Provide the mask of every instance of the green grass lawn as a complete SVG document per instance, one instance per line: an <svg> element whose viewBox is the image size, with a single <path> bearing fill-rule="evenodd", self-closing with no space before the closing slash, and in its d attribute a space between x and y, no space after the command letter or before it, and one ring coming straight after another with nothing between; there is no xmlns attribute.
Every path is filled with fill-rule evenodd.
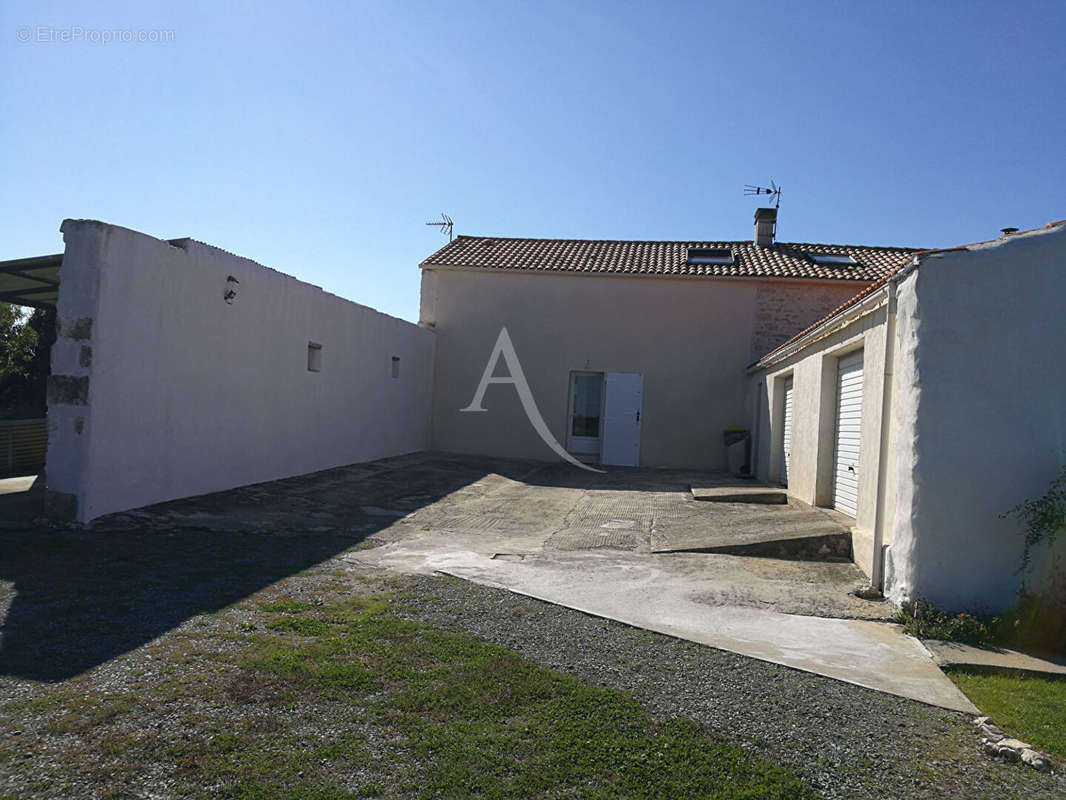
<svg viewBox="0 0 1066 800"><path fill-rule="evenodd" d="M103 796L127 797L130 777L150 764L177 782L183 796L260 800L350 800L357 797L480 798L663 798L799 799L814 796L793 774L709 734L696 723L680 719L652 720L629 694L592 686L535 664L506 649L468 635L402 620L386 597L365 597L312 606L283 599L255 606L256 621L237 632L190 634L165 655L169 679L124 694L89 697L58 689L31 702L55 712L46 734L66 737L64 764L39 773L40 787L61 786L65 775L90 773ZM180 735L153 733L145 715L180 714ZM239 648L220 648L220 637Z"/></svg>
<svg viewBox="0 0 1066 800"><path fill-rule="evenodd" d="M1008 734L1028 742L1053 756L1066 759L1066 680L1034 677L1011 673L957 669L949 672L950 677L980 710L991 717Z"/></svg>
<svg viewBox="0 0 1066 800"><path fill-rule="evenodd" d="M708 735L698 725L681 720L654 723L631 697L619 692L592 687L557 672L543 669L508 650L471 637L401 620L381 600L356 600L326 608L312 616L283 615L266 626L271 630L292 632L296 637L258 637L242 666L266 675L292 690L345 700L351 695L372 712L375 723L397 730L405 738L418 766L408 783L420 797L523 798L541 796L595 798L799 798L811 795L788 773ZM271 797L278 786L262 786Z"/></svg>

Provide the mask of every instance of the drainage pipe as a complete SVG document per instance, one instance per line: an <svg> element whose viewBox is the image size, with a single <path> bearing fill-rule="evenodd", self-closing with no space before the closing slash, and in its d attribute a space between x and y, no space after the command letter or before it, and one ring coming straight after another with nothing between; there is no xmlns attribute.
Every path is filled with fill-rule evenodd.
<svg viewBox="0 0 1066 800"><path fill-rule="evenodd" d="M880 417L880 433L875 516L873 531L873 561L871 567L871 588L884 593L884 546L887 505L887 476L889 452L889 440L892 410L897 294L896 280L889 280L886 286L886 313L883 356L884 360L881 410Z"/></svg>

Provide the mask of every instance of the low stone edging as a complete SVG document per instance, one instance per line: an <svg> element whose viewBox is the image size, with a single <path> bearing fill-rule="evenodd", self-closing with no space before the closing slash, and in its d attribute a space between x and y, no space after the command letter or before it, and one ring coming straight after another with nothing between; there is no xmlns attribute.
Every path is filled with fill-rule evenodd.
<svg viewBox="0 0 1066 800"><path fill-rule="evenodd" d="M987 754L1007 761L1014 762L1020 761L1039 771L1044 772L1050 771L1051 763L1048 756L1036 750L1029 744L1008 736L987 716L981 716L974 719L973 723L985 735L981 742Z"/></svg>

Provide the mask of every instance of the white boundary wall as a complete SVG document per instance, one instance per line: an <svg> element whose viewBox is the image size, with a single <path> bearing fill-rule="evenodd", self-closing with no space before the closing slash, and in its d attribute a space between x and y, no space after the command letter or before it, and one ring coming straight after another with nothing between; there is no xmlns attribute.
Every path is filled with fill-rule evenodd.
<svg viewBox="0 0 1066 800"><path fill-rule="evenodd" d="M84 522L107 513L419 450L428 447L435 334L222 250L188 239L170 243L124 228L87 220L66 220L62 226L66 247L60 274L58 339L52 353L47 478L53 509ZM321 372L307 369L310 342L321 344ZM237 289L231 304L223 299L227 286ZM399 358L399 377L393 377L393 358Z"/></svg>
<svg viewBox="0 0 1066 800"><path fill-rule="evenodd" d="M900 284L898 298L898 394L892 423L897 430L897 507L887 576L889 594L897 602L917 595L945 608L996 611L1013 605L1019 585L1023 535L1020 521L1000 516L1018 503L1041 496L1066 461L1066 318L1066 226L1060 223L1043 230L1015 235L966 249L922 256L920 268ZM1029 589L1066 588L1066 531L1053 552L1037 551Z"/></svg>

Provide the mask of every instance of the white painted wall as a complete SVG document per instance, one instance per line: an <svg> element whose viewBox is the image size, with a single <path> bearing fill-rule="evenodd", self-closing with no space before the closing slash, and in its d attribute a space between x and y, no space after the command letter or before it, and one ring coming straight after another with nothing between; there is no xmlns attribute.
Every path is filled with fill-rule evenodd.
<svg viewBox="0 0 1066 800"><path fill-rule="evenodd" d="M50 439L47 473L48 489L77 497L77 519L84 521L118 510L424 449L428 445L434 334L214 247L186 239L174 245L134 231L94 221L68 220L63 225L66 249L60 275L60 338L53 352L53 374L89 377L88 404L49 403ZM92 319L89 340L63 336L73 320ZM310 341L322 344L322 371L307 370L307 347ZM238 280L236 301L228 305L223 298L228 275ZM392 357L400 357L400 378L392 378ZM91 366L82 366L84 346L91 346Z"/></svg>
<svg viewBox="0 0 1066 800"><path fill-rule="evenodd" d="M899 296L899 388L895 408L898 489L894 536L890 552L890 594L896 601L917 595L949 609L1000 610L1013 604L1020 581L1019 566L1023 539L1019 522L999 516L1023 500L1041 496L1066 460L1066 319L1061 302L1066 293L1066 224L961 250L923 256L919 270L901 284ZM1054 579L1064 586L1065 535L1056 554L1040 553L1035 589ZM1058 558L1057 574L1049 567Z"/></svg>
<svg viewBox="0 0 1066 800"><path fill-rule="evenodd" d="M490 386L485 398L486 413L461 413L471 400L502 326L507 328L541 414L557 440L565 445L570 371L641 373L643 377L640 465L724 469L723 429L748 426L750 406L746 396L744 369L752 360L753 340L779 342L852 296L862 285L793 281L768 281L535 274L425 268L423 272L421 322L437 331L434 401L433 447L440 450L546 460L556 459L528 422L512 385ZM772 301L781 312L764 316L758 310Z"/></svg>
<svg viewBox="0 0 1066 800"><path fill-rule="evenodd" d="M837 406L838 363L840 358L862 350L864 374L858 512L852 530L855 563L869 576L873 570L874 552L873 548L881 434L880 426L885 370L885 340L886 304L875 305L856 319L849 321L769 368L753 373L749 390L758 398L759 384L765 384L766 393L762 408L755 407L753 419L762 419L759 435L758 478L775 484L780 481L782 461L783 392L786 379L791 376L793 380L792 452L788 484L788 494L811 505L830 506L832 502L832 473Z"/></svg>

